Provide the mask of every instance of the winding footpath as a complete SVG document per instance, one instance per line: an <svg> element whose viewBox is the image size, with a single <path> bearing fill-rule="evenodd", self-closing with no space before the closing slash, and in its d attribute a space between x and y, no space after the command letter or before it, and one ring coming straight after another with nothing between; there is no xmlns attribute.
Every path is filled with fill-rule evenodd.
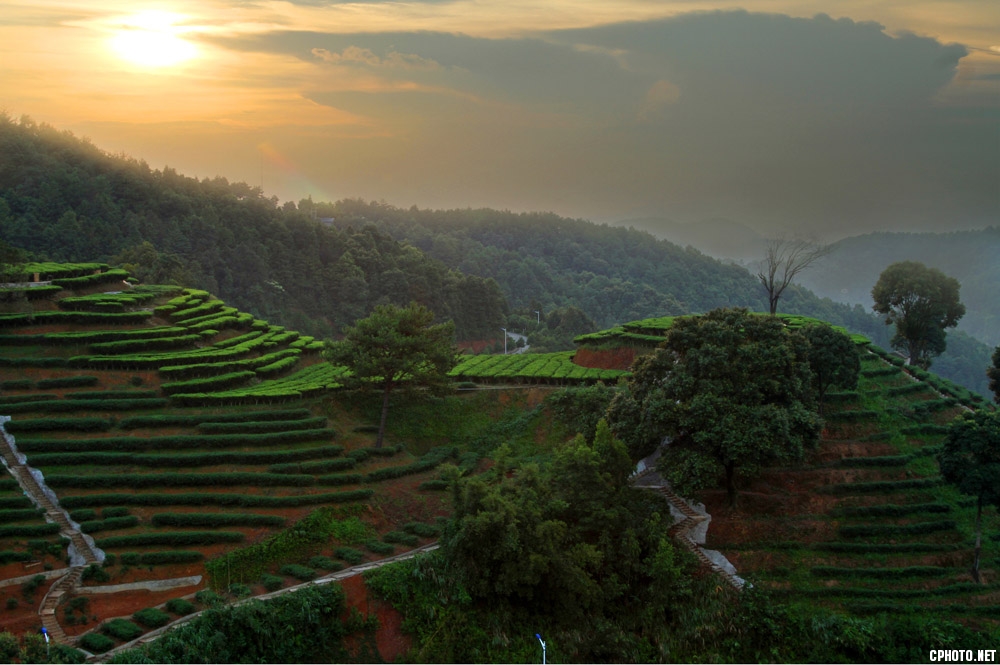
<svg viewBox="0 0 1000 665"><path fill-rule="evenodd" d="M71 642L59 624L56 615L56 609L63 597L72 592L79 586L83 572L90 564L103 562L104 553L93 545L93 541L83 534L50 492L45 491L25 462L25 458L17 452L13 437L6 432L4 424L9 420L9 416L0 416L0 456L9 473L15 478L26 496L39 508L44 511L46 521L57 524L61 535L69 540L70 567L53 573L62 573L43 598L39 610L42 625L52 639L59 643Z"/></svg>

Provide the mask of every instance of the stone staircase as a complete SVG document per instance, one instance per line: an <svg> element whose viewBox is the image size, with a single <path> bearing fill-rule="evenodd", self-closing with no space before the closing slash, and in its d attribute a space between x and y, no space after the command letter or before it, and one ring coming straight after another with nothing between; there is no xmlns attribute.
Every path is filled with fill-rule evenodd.
<svg viewBox="0 0 1000 665"><path fill-rule="evenodd" d="M68 643L72 642L61 628L56 617L56 609L63 598L77 587L86 566L103 561L103 553L93 547L78 529L73 526L66 511L45 492L28 467L19 460L8 434L3 430L3 421L0 421L0 455L8 471L17 481L24 492L45 514L46 520L59 525L59 534L70 540L70 554L73 562L67 573L60 578L52 585L42 601L39 612L42 624L52 639L59 643Z"/></svg>
<svg viewBox="0 0 1000 665"><path fill-rule="evenodd" d="M722 577L729 585L738 590L743 589L744 581L712 560L705 552L701 546L691 535L691 531L700 524L710 518L706 515L698 512L686 501L678 495L667 485L638 485L643 488L658 492L667 498L673 508L677 510L684 517L671 527L668 534L677 542L693 553L703 566Z"/></svg>

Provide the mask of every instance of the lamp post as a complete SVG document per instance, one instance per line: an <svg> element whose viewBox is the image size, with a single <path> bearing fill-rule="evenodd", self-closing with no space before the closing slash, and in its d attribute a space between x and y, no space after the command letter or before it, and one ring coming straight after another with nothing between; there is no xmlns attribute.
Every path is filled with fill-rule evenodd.
<svg viewBox="0 0 1000 665"><path fill-rule="evenodd" d="M504 333L504 355L508 354L507 353L507 329L505 328L501 328L501 329Z"/></svg>
<svg viewBox="0 0 1000 665"><path fill-rule="evenodd" d="M540 324L540 311L536 310L533 312L536 313L536 324Z"/></svg>
<svg viewBox="0 0 1000 665"><path fill-rule="evenodd" d="M540 634L536 634L536 637L539 641L542 647L543 651L543 659L542 663L545 665L546 663L546 642L541 638Z"/></svg>

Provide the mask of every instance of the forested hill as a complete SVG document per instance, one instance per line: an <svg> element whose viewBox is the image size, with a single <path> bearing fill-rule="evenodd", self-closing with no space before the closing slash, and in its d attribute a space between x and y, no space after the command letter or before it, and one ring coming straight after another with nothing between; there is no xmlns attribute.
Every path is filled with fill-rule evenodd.
<svg viewBox="0 0 1000 665"><path fill-rule="evenodd" d="M245 311L313 335L328 337L384 301L403 305L413 299L429 307L442 319L453 318L460 339L475 339L494 335L505 322L507 303L495 282L459 273L371 228L341 230L322 225L290 203L279 207L277 199L264 199L259 189L218 177L209 181L186 177L171 169L152 170L142 161L106 154L88 142L25 118L17 122L0 112L0 240L30 252L38 259L61 261L102 261L125 266L140 280L157 283L173 281L206 289Z"/></svg>
<svg viewBox="0 0 1000 665"><path fill-rule="evenodd" d="M653 316L705 312L717 307L742 306L761 311L768 307L762 286L746 269L657 238L644 231L565 218L545 213L513 213L486 209L438 211L396 208L382 204L347 200L316 206L319 216L334 219L333 225L344 229L370 223L398 240L405 240L452 268L498 281L514 309L523 309L534 318L533 310L575 305L602 327ZM845 325L878 341L887 341L883 325L866 311L819 298L807 290L792 287L779 304L780 311L802 313Z"/></svg>
<svg viewBox="0 0 1000 665"><path fill-rule="evenodd" d="M724 305L766 309L765 293L748 270L656 238L646 232L539 213L521 214L491 210L430 211L357 201L284 203L264 197L258 188L220 178L198 180L127 157L108 155L87 141L25 118L16 121L0 112L0 240L28 251L38 260L106 262L124 267L144 282L176 282L207 290L257 317L319 337L331 336L384 301L404 305L412 299L431 308L441 319L454 319L460 340L496 338L502 326L519 329L541 317L552 339L565 343L579 333L611 325L647 317L707 311ZM808 315L843 325L888 348L889 330L864 307L836 303L794 286L783 296L778 311ZM949 352L936 361L933 369L949 379L985 394L990 349L965 335L949 333ZM533 345L545 336L533 333Z"/></svg>

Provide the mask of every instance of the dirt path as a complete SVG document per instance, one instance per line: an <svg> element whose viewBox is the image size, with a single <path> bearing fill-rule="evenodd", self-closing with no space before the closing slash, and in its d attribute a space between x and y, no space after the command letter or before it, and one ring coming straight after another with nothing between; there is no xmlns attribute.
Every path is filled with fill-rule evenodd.
<svg viewBox="0 0 1000 665"><path fill-rule="evenodd" d="M15 478L26 496L39 508L44 511L46 521L60 525L59 534L70 540L69 551L71 566L63 571L63 575L52 585L41 602L39 613L43 627L52 639L59 643L66 643L70 641L59 624L56 615L56 609L63 597L77 588L86 566L103 561L104 553L93 545L93 541L85 537L76 524L71 521L68 514L60 505L51 491L45 491L30 467L26 465L24 456L18 453L12 436L7 433L4 424L10 420L10 416L0 416L0 456L9 473Z"/></svg>

